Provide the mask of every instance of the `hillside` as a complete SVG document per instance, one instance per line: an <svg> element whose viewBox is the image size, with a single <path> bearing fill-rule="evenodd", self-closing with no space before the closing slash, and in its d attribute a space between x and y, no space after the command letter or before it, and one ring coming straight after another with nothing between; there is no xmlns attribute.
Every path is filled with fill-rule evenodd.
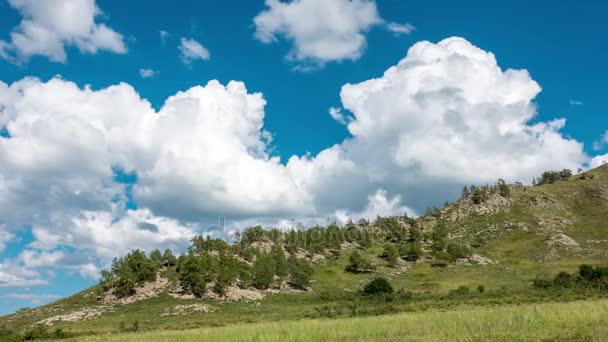
<svg viewBox="0 0 608 342"><path fill-rule="evenodd" d="M405 217L378 218L373 222L350 222L344 227L314 227L306 231L288 233L251 228L245 231L237 243L229 244L219 240L195 239L188 254L176 257L159 251L148 255L135 251L125 258L117 259L100 284L75 295L41 307L0 317L0 326L15 333L40 325L42 330L62 329L56 336L75 336L141 330L169 330L219 326L230 324L314 318L365 316L403 312L491 305L600 298L607 292L605 287L566 286L542 290L532 287L533 279L550 280L561 271L576 272L581 264L608 265L608 168L601 167L582 174L551 180L537 186L508 185L499 181L495 185L467 188L461 199L416 219ZM364 296L361 291L369 281L377 277L385 277L396 291L390 296Z"/></svg>

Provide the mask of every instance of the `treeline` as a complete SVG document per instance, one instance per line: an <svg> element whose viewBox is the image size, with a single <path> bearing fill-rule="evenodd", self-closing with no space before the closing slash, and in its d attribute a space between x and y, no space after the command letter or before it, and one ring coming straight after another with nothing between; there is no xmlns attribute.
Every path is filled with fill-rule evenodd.
<svg viewBox="0 0 608 342"><path fill-rule="evenodd" d="M498 194L503 197L506 198L510 197L510 188L506 182L502 179L500 179L493 185L488 184L480 186L475 185L467 186L465 185L462 190L462 198L471 198L471 201L475 204L480 204L485 202L494 194Z"/></svg>
<svg viewBox="0 0 608 342"><path fill-rule="evenodd" d="M533 282L533 286L538 289L552 289L575 288L581 288L594 289L602 291L608 291L608 267L604 266L580 265L577 273L560 272L552 279L535 279Z"/></svg>
<svg viewBox="0 0 608 342"><path fill-rule="evenodd" d="M377 218L373 227L364 219L356 223L349 221L343 228L333 224L326 228L317 226L303 231L266 230L259 226L249 228L236 234L234 244L223 240L199 236L193 238L187 252L176 257L170 249L164 251L154 250L148 255L140 250L133 251L123 257L114 259L109 270L102 271L101 285L104 291L112 290L117 297L133 296L137 288L146 282L155 281L160 271L179 283L184 291L199 297L204 295L208 288L222 296L230 286L262 288L280 287L286 284L294 288L305 289L309 286L313 271L311 261L318 254L337 259L341 255L343 244L354 244L358 250L349 255L349 262L344 271L357 273L374 271L375 267L364 251L373 245L384 245L384 252L377 257L385 260L390 267L395 267L400 259L414 262L425 256L435 259L437 266L470 255L471 251L465 244L449 240L447 226L440 220L432 231L424 233L417 220L405 215L401 217Z"/></svg>
<svg viewBox="0 0 608 342"><path fill-rule="evenodd" d="M555 183L561 181L565 181L569 179L573 176L573 172L568 169L564 169L560 171L544 171L540 177L534 177L532 182L533 186L538 186L546 184L550 184Z"/></svg>

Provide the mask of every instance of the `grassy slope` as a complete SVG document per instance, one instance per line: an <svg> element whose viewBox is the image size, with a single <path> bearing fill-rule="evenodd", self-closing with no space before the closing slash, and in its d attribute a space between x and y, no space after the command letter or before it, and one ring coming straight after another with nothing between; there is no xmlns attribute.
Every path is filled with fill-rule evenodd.
<svg viewBox="0 0 608 342"><path fill-rule="evenodd" d="M163 296L124 306L116 306L114 311L96 320L56 324L71 333L102 333L115 332L120 322L139 321L141 330L182 329L266 321L277 321L316 317L316 307L348 302L349 298L340 299L346 293L358 290L371 278L379 274L387 276L396 287L426 293L435 297L401 305L395 303L396 311L423 310L427 308L447 308L473 304L497 303L483 297L452 301L436 298L463 284L473 288L481 284L491 291L497 291L502 287L528 289L530 280L540 275L553 275L562 270L573 271L580 263L607 264L608 243L589 240L608 240L608 230L604 220L608 215L608 189L608 169L597 169L589 172L596 177L592 180L573 180L531 188L517 188L512 191L513 205L494 215L474 216L450 224L450 230L462 234L461 239L479 244L475 252L500 262L493 265L451 265L445 268L431 267L429 263L412 264L407 272L399 274L392 269L383 266L383 261L375 257L382 251L379 245L365 252L380 266L376 275L343 273L347 260L347 252L337 260L329 260L318 266L313 281L313 292L302 294L285 294L271 295L257 303L220 303L202 300L179 300ZM84 292L31 311L0 317L0 326L19 328L30 325L47 317L72 312L80 308L96 305L94 298L84 298ZM217 307L215 312L194 314L186 316L159 317L165 310L179 304L186 304L204 302ZM581 250L557 249L546 246L545 242L555 231L562 231L580 244ZM535 295L528 296L507 296L498 303L532 302L546 300ZM546 197L554 204L546 206L533 204ZM527 229L514 228L519 223ZM368 313L378 314L370 307Z"/></svg>
<svg viewBox="0 0 608 342"><path fill-rule="evenodd" d="M514 306L494 308L471 308L448 311L429 311L415 314L409 313L388 316L326 320L308 320L240 325L228 327L210 328L177 332L154 332L108 336L108 335L77 339L81 341L253 341L348 341L352 340L371 341L394 341L413 340L428 341L447 340L451 341L478 340L506 341L523 340L578 340L599 341L608 336L608 300Z"/></svg>

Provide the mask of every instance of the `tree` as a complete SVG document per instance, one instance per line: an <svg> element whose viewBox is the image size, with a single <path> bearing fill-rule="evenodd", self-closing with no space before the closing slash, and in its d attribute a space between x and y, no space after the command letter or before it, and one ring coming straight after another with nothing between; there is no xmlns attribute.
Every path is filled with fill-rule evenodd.
<svg viewBox="0 0 608 342"><path fill-rule="evenodd" d="M157 248L150 253L150 259L159 267L163 266L163 258L161 253Z"/></svg>
<svg viewBox="0 0 608 342"><path fill-rule="evenodd" d="M239 274L239 262L233 255L229 255L222 252L219 256L218 261L219 269L216 281L213 288L215 292L223 296L225 295L225 289L229 286L235 281Z"/></svg>
<svg viewBox="0 0 608 342"><path fill-rule="evenodd" d="M465 184L462 190L462 197L465 198L470 194L468 193L470 193L468 188Z"/></svg>
<svg viewBox="0 0 608 342"><path fill-rule="evenodd" d="M177 262L177 260L170 249L166 249L163 254L162 261L163 259L163 265L166 267L175 266Z"/></svg>
<svg viewBox="0 0 608 342"><path fill-rule="evenodd" d="M361 273L370 272L375 269L369 260L364 257L356 251L353 251L349 257L349 262L345 269L347 272L356 273Z"/></svg>
<svg viewBox="0 0 608 342"><path fill-rule="evenodd" d="M383 254L382 252L381 258L385 259L390 267L395 267L397 263L397 260L399 256L399 254L396 248L391 244L387 244L384 249Z"/></svg>
<svg viewBox="0 0 608 342"><path fill-rule="evenodd" d="M499 179L497 183L497 185L499 192L500 196L507 198L510 196L510 189L509 187L503 179Z"/></svg>
<svg viewBox="0 0 608 342"><path fill-rule="evenodd" d="M363 292L368 295L388 294L392 294L394 291L393 287L387 279L383 277L377 277L371 281L364 287Z"/></svg>
<svg viewBox="0 0 608 342"><path fill-rule="evenodd" d="M434 252L438 252L442 251L446 248L447 244L446 239L448 235L447 228L443 221L439 221L435 226L431 235L432 245L431 243L431 248Z"/></svg>
<svg viewBox="0 0 608 342"><path fill-rule="evenodd" d="M273 260L274 258L275 269L275 273L278 277L282 278L286 277L289 273L289 268L286 257L282 248L277 242L272 246L271 253Z"/></svg>
<svg viewBox="0 0 608 342"><path fill-rule="evenodd" d="M180 266L179 273L179 278L181 286L184 290L189 292L198 297L202 297L206 291L207 282L206 281L203 273L202 264L196 256L192 255L188 255Z"/></svg>
<svg viewBox="0 0 608 342"><path fill-rule="evenodd" d="M466 246L462 244L458 243L454 241L452 241L448 243L446 250L451 260L454 261L459 259L470 255L471 254L471 250Z"/></svg>
<svg viewBox="0 0 608 342"><path fill-rule="evenodd" d="M270 287L274 280L275 271L276 267L271 255L266 253L260 253L256 259L253 265L252 273L253 279L253 285L260 289L266 289Z"/></svg>
<svg viewBox="0 0 608 342"><path fill-rule="evenodd" d="M471 200L472 200L474 204L481 204L483 200L483 193L481 189L475 189L472 193Z"/></svg>
<svg viewBox="0 0 608 342"><path fill-rule="evenodd" d="M306 289L310 284L310 280L313 273L313 269L311 265L307 260L303 259L299 259L292 255L289 260L290 273L291 283L297 288L302 289Z"/></svg>
<svg viewBox="0 0 608 342"><path fill-rule="evenodd" d="M420 259L423 255L421 244L417 241L414 242L408 242L408 243L401 246L400 253L402 258L407 261L414 262Z"/></svg>

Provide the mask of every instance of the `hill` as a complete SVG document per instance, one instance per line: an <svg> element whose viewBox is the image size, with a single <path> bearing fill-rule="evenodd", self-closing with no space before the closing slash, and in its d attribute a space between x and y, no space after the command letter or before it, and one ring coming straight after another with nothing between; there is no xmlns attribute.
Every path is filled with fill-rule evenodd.
<svg viewBox="0 0 608 342"><path fill-rule="evenodd" d="M194 239L188 253L175 257L171 251L146 253L136 251L116 260L98 285L72 296L38 308L25 310L0 318L1 335L20 340L26 333L36 337L65 337L133 331L189 329L233 324L301 319L364 316L441 309L459 310L473 306L488 306L599 298L608 293L608 271L600 265L608 264L608 167L601 167L578 175L557 172L544 174L533 187L498 182L492 185L466 187L460 199L415 219L406 216L378 218L373 222L350 222L343 227L313 227L305 231L282 232L255 227L245 230L236 243L200 238ZM386 278L394 291L368 296L362 290L373 278Z"/></svg>

